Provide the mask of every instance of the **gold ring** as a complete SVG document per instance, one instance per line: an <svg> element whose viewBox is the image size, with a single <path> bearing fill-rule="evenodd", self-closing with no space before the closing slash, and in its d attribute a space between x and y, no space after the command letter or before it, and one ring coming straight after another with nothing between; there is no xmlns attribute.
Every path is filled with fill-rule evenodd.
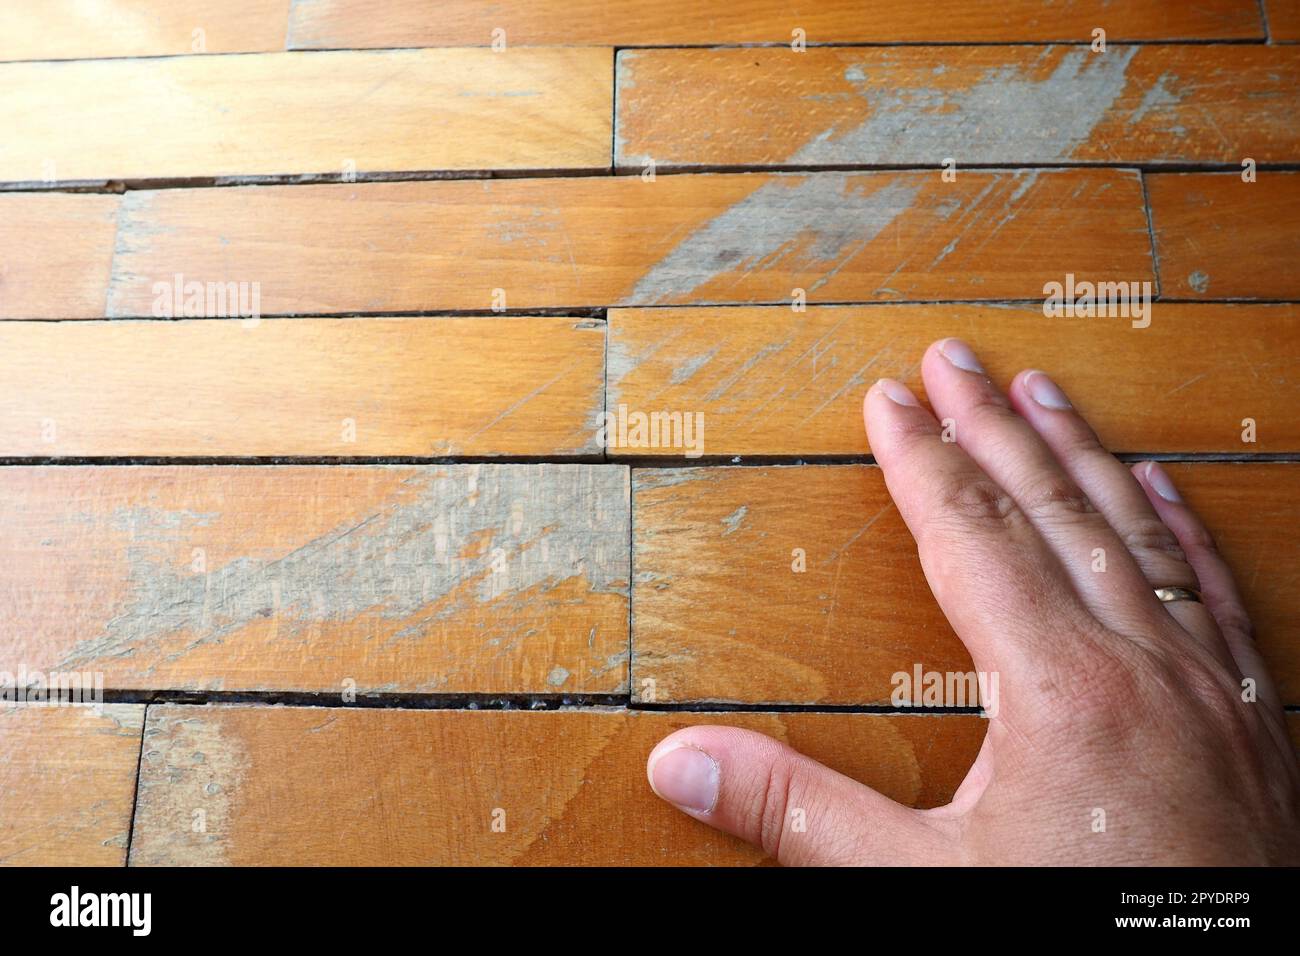
<svg viewBox="0 0 1300 956"><path fill-rule="evenodd" d="M1196 590L1183 587L1162 587L1153 589L1156 596L1161 603L1169 603L1179 601L1190 601L1198 603L1202 603L1201 595Z"/></svg>

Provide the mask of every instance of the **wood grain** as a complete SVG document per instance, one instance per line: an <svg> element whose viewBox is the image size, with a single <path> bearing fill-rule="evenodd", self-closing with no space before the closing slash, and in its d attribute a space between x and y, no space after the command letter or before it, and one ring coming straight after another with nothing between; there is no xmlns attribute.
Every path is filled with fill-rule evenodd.
<svg viewBox="0 0 1300 956"><path fill-rule="evenodd" d="M1158 257L1162 294L1170 299L1300 299L1300 208L1300 173L1261 171L1254 182L1244 182L1240 173L1150 175L1147 180L1155 245Z"/></svg>
<svg viewBox="0 0 1300 956"><path fill-rule="evenodd" d="M97 0L91 4L80 0L43 0L39 3L12 2L0 5L0 60L28 60L158 56L205 53L258 52L284 49L290 0Z"/></svg>
<svg viewBox="0 0 1300 956"><path fill-rule="evenodd" d="M604 328L597 322L569 317L474 317L144 321L104 323L0 323L0 456L458 456L599 454L594 419L603 407Z"/></svg>
<svg viewBox="0 0 1300 956"><path fill-rule="evenodd" d="M1038 297L1045 282L1073 273L1082 278L1151 279L1150 240L1139 179L1131 170L971 172L948 184L935 172L789 175L719 175L545 179L144 191L125 195L109 300L110 316L150 315L154 284L177 273L205 281L259 281L265 314L491 308L502 300L510 309L721 302L785 302L802 289L810 301ZM1079 231L1083 220L1105 222L1106 229Z"/></svg>
<svg viewBox="0 0 1300 956"><path fill-rule="evenodd" d="M1259 162L1294 162L1300 159L1300 129L1292 118L1300 86L1300 49L1258 46L1110 46L1104 54L1079 45L1054 47L821 48L794 55L789 49L732 49L622 50L618 55L616 164L636 168L650 161L672 167L790 164L798 166L940 164L950 157L959 164L1238 162L1249 155Z"/></svg>
<svg viewBox="0 0 1300 956"><path fill-rule="evenodd" d="M1270 39L1274 42L1300 42L1300 0L1265 0L1264 7L1267 18Z"/></svg>
<svg viewBox="0 0 1300 956"><path fill-rule="evenodd" d="M113 251L119 196L47 193L40 194L0 193L0 318L90 318L103 316Z"/></svg>
<svg viewBox="0 0 1300 956"><path fill-rule="evenodd" d="M0 704L0 866L123 866L126 860L145 707L141 705L105 704L98 708L26 704Z"/></svg>
<svg viewBox="0 0 1300 956"><path fill-rule="evenodd" d="M363 173L438 170L607 168L610 163L611 109L611 53L607 49L485 50L428 50L258 54L226 58L204 57L0 64L0 127L7 131L0 148L0 182L44 180L46 164L54 162L59 181Z"/></svg>
<svg viewBox="0 0 1300 956"><path fill-rule="evenodd" d="M100 671L107 688L344 693L614 693L626 689L628 641L629 510L626 470L616 465L333 466L9 467L0 470L0 608L0 669Z"/></svg>
<svg viewBox="0 0 1300 956"><path fill-rule="evenodd" d="M1094 27L1103 26L1111 39L1258 38L1263 35L1257 7L1249 0L1212 0L1174 7L1163 0L1131 0L1119 5L1100 0L1013 0L997 3L938 0L920 7L909 0L827 0L795 10L779 0L751 0L741 5L712 0L624 0L615 5L597 0L515 0L493 3L465 0L395 4L376 0L296 0L290 18L290 45L299 48L486 45L497 27L503 29L509 44L675 45L707 45L727 43L791 43L794 28L804 29L808 43L845 42L968 42L1089 40Z"/></svg>
<svg viewBox="0 0 1300 956"><path fill-rule="evenodd" d="M853 465L634 470L634 559L632 688L637 700L880 705L889 703L897 672L971 670L969 658L931 597L910 536L874 467ZM1288 464L1196 464L1169 465L1177 485L1218 536L1221 549L1235 570L1259 634L1259 642L1287 703L1300 703L1300 616L1291 597L1300 585L1300 558L1290 534L1300 516L1300 468Z"/></svg>
<svg viewBox="0 0 1300 956"><path fill-rule="evenodd" d="M1123 452L1178 452L1279 453L1300 451L1300 421L1293 412L1300 400L1300 312L1293 305L1153 304L1144 318L1045 318L1040 307L948 305L825 306L794 313L789 307L647 309L610 310L606 407L628 420L634 412L673 411L703 416L703 448L639 443L634 432L623 447L610 447L615 455L681 457L693 450L708 456L802 456L868 454L861 407L865 392L878 377L901 378L924 395L918 365L928 343L952 334L974 345L995 380L1004 387L1021 368L1044 368L1056 378L1112 450ZM1248 417L1256 422L1255 443L1243 443L1243 422Z"/></svg>
<svg viewBox="0 0 1300 956"><path fill-rule="evenodd" d="M484 865L754 864L762 860L761 852L690 819L654 796L646 783L644 761L658 739L683 726L720 722L768 733L905 803L928 807L946 802L974 760L984 733L984 720L973 716L918 717L835 714L681 714L616 711L497 712L292 708L155 706L150 708L131 861L132 865ZM203 810L207 832L193 832L194 811ZM494 810L506 829L493 832Z"/></svg>

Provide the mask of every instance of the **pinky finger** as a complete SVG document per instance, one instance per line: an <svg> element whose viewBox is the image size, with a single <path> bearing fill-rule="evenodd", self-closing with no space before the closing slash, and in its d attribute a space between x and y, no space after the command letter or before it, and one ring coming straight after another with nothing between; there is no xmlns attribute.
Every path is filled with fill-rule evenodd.
<svg viewBox="0 0 1300 956"><path fill-rule="evenodd" d="M1253 628L1231 571L1220 554L1211 533L1196 513L1184 502L1166 471L1154 462L1143 462L1133 466L1133 472L1164 524L1172 531L1199 581L1204 602L1217 623L1241 674L1254 681L1258 699L1280 707L1280 700L1255 642Z"/></svg>

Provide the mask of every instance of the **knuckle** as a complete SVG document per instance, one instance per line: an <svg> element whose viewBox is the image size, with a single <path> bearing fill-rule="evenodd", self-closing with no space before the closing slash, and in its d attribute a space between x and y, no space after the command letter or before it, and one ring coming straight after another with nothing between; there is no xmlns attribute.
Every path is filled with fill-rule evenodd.
<svg viewBox="0 0 1300 956"><path fill-rule="evenodd" d="M1217 555L1219 551L1217 541L1209 529L1199 522L1197 522L1185 532L1182 539L1184 550L1210 555Z"/></svg>
<svg viewBox="0 0 1300 956"><path fill-rule="evenodd" d="M1030 518L1058 519L1081 519L1092 521L1098 513L1091 501L1073 482L1063 475L1053 475L1037 481L1025 488L1019 497L1022 509Z"/></svg>
<svg viewBox="0 0 1300 956"><path fill-rule="evenodd" d="M1005 527L1013 521L1018 509L1013 498L1003 489L989 478L980 475L960 477L943 487L938 500L938 521Z"/></svg>
<svg viewBox="0 0 1300 956"><path fill-rule="evenodd" d="M1163 555L1180 562L1186 562L1186 556L1174 533L1156 516L1144 516L1126 523L1119 531L1122 542L1129 551L1136 556L1149 555Z"/></svg>
<svg viewBox="0 0 1300 956"><path fill-rule="evenodd" d="M758 841L764 852L775 859L779 858L787 810L790 804L794 773L788 761L776 760L770 765L764 785L755 791L748 813L758 837Z"/></svg>

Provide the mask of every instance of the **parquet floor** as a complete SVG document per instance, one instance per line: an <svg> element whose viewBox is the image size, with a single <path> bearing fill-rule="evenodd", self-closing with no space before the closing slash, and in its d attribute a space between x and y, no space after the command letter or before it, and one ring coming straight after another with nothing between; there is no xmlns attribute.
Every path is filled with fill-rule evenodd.
<svg viewBox="0 0 1300 956"><path fill-rule="evenodd" d="M758 863L760 855L662 805L644 783L644 757L662 735L688 723L725 721L767 732L911 805L943 804L974 759L984 732L978 712L920 713L890 705L893 673L967 669L970 661L928 593L908 535L871 460L858 410L864 390L881 375L913 384L924 344L950 334L970 340L1001 382L1023 367L1049 368L1116 452L1163 457L1234 563L1286 704L1300 709L1300 153L1300 3L1295 0L964 0L789 3L661 0L295 0L56 0L0 7L0 688L0 862L15 864ZM1143 314L1045 316L1049 284L1150 284ZM45 706L24 687L102 688L102 707Z"/></svg>

